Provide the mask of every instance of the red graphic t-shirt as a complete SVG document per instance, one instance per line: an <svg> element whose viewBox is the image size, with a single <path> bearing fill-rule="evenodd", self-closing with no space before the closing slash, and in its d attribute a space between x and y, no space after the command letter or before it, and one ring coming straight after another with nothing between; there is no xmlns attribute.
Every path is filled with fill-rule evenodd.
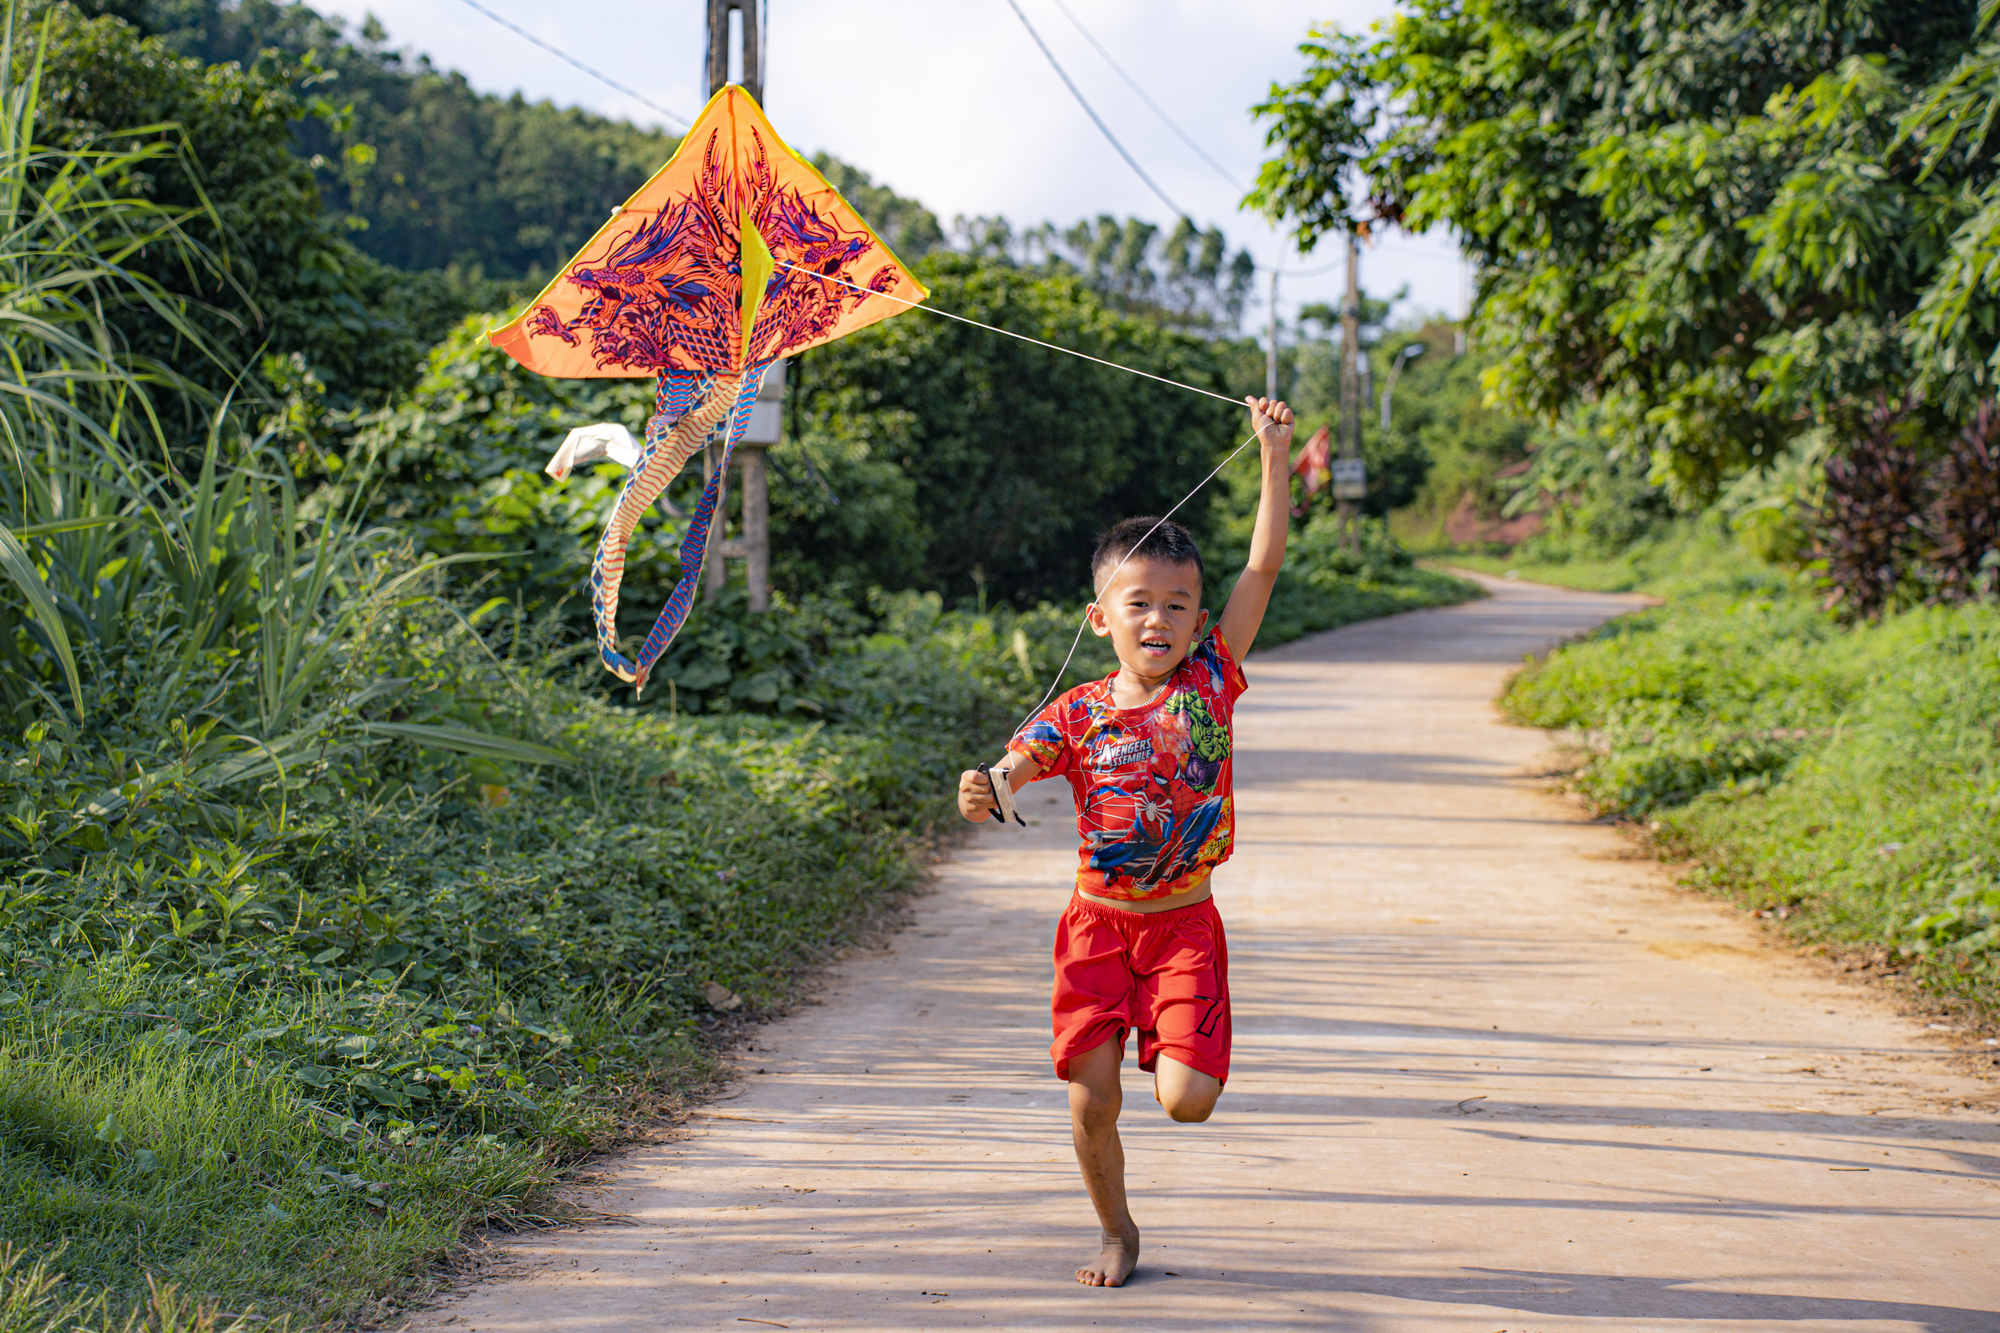
<svg viewBox="0 0 2000 1333"><path fill-rule="evenodd" d="M1081 843L1077 889L1116 901L1160 898L1192 887L1231 854L1233 839L1232 752L1233 705L1248 683L1219 631L1200 642L1174 672L1159 697L1141 708L1117 709L1111 703L1111 677L1073 689L1036 715L1009 743L1009 750L1034 759L1046 776L1066 776L1075 794Z"/></svg>

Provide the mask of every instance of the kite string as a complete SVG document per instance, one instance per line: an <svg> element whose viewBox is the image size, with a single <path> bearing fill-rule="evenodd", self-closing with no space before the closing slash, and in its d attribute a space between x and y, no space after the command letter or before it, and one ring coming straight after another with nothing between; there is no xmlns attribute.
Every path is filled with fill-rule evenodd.
<svg viewBox="0 0 2000 1333"><path fill-rule="evenodd" d="M1107 574L1104 581L1107 587L1122 567L1136 555L1147 540L1183 506L1198 493L1252 443L1257 442L1262 433L1260 429L1240 444L1179 501L1155 522ZM1082 634L1088 623L1088 605L1070 648L1049 689L1024 717L1014 730L1017 734L1042 711L1056 693L1080 645Z"/></svg>
<svg viewBox="0 0 2000 1333"><path fill-rule="evenodd" d="M777 268L836 283L867 295L895 301L905 306L1081 359L1236 406L1243 406L1242 400L1044 341L1027 335L986 324L958 314L882 291L877 291L832 275L797 266L774 258L774 263Z"/></svg>
<svg viewBox="0 0 2000 1333"><path fill-rule="evenodd" d="M984 323L930 305L866 287L835 276L800 267L774 258L775 267L843 285L869 296L885 297L902 305L1114 369L1234 405L1243 405L1241 400ZM1262 435L1260 429L1241 443L1184 496L1153 524L1106 576L1106 584L1135 555L1147 539ZM1014 730L1018 734L1053 698L1073 660L1088 622L1088 607L1052 685Z"/></svg>

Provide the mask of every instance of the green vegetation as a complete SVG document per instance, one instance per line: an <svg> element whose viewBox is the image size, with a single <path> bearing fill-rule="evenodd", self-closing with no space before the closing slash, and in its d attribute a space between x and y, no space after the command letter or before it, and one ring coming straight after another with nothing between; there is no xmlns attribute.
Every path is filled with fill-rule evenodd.
<svg viewBox="0 0 2000 1333"><path fill-rule="evenodd" d="M1989 379L1991 295L1967 291L1965 269L1991 225L1976 203L1993 176L1985 141L1992 44L1980 45L1971 3L1721 6L1702 0L1651 0L1609 26L1591 6L1505 3L1471 9L1439 0L1388 20L1373 41L1322 27L1307 45L1308 72L1265 104L1281 154L1261 174L1257 200L1275 215L1296 218L1305 241L1355 225L1349 200L1365 195L1381 222L1453 229L1479 265L1482 321L1500 355L1490 382L1517 409L1548 416L1588 402L1607 414L1610 438L1639 443L1682 494L1711 498L1731 472L1778 456L1813 429L1849 430L1881 393L1897 398L1921 374L1941 413L1966 413Z"/></svg>
<svg viewBox="0 0 2000 1333"><path fill-rule="evenodd" d="M240 409L179 368L229 365L203 294L248 279L226 203L153 187L187 165L173 133L41 138L37 112L56 101L33 54L0 58L0 179L14 224L0 239L0 306L12 354L0 375L0 656L0 1157L0 1330L222 1327L244 1312L303 1325L366 1320L471 1224L537 1217L564 1162L704 1077L706 1032L783 1003L795 973L862 930L915 884L964 757L995 746L1055 671L1076 621L1071 609L1006 605L1083 582L1084 525L1122 506L1156 505L1235 441L1228 412L1110 396L1129 421L1018 394L997 373L998 347L906 321L808 363L779 548L820 547L770 613L747 613L738 594L705 603L638 708L614 700L577 628L575 585L612 488L604 476L549 488L536 465L568 425L643 412L640 387L537 381L478 346L470 323L436 350L410 393L377 410L332 409L301 370L288 401ZM932 280L1000 319L1220 384L1219 345L1108 308L1079 278L948 256L929 261ZM909 584L953 578L952 558L999 518L965 507L913 537L916 486L952 468L968 490L1005 481L1012 459L1074 469L1079 485L1017 521L1012 549L1053 551L1046 566L995 564L993 607L957 610ZM1323 528L1308 528L1265 641L1468 590L1416 571L1375 531L1347 575ZM171 99L283 93L131 45L129 32L54 12L37 34L37 52L113 51L155 71ZM669 532L642 542L632 586L658 593L672 574ZM1205 520L1223 569L1246 518L1226 499ZM1106 395L1041 360L1006 363L1081 401ZM847 492L823 511L802 508L806 487ZM1105 669L1093 640L1069 679ZM1012 433L954 404L971 394Z"/></svg>
<svg viewBox="0 0 2000 1333"><path fill-rule="evenodd" d="M890 463L907 479L907 500L891 531L868 534L861 551L889 537L914 567L902 577L955 598L1000 597L1018 605L1082 592L1074 553L1120 516L1164 512L1248 433L1243 409L1106 372L1083 361L954 322L914 315L889 321L805 354L803 420L807 449L814 429L867 444L867 458ZM1059 275L1037 277L999 261L938 254L918 267L942 308L1169 378L1227 394L1226 353L1208 340L1113 311L1080 279ZM1182 514L1198 535L1213 530L1212 511L1204 504ZM886 575L877 554L870 578Z"/></svg>
<svg viewBox="0 0 2000 1333"><path fill-rule="evenodd" d="M1733 564L1759 570L1776 579L1786 575L1743 548L1720 515L1706 515L1665 524L1622 547L1575 546L1558 539L1534 538L1506 551L1459 550L1430 557L1426 563L1461 567L1483 573L1586 590L1616 592L1641 591L1665 597L1704 590L1713 580L1716 570Z"/></svg>
<svg viewBox="0 0 2000 1333"><path fill-rule="evenodd" d="M1996 303L1990 278L2000 203L1992 140L2000 35L1994 8L1960 0L1733 6L1706 0L1647 0L1608 24L1600 7L1576 3L1463 5L1422 0L1364 37L1324 25L1302 46L1308 68L1261 106L1275 150L1251 198L1273 217L1293 220L1303 243L1365 227L1450 228L1478 267L1478 337L1492 357L1483 380L1496 405L1541 423L1531 473L1518 479L1515 512L1550 503L1574 546L1608 557L1665 518L1719 503L1763 513L1765 557L1812 561L1852 614L1990 595L1996 506Z"/></svg>
<svg viewBox="0 0 2000 1333"><path fill-rule="evenodd" d="M1448 433L1428 438L1425 489L1396 520L1404 534L1436 533L1473 547L1444 557L1477 569L1597 589L1646 589L1668 599L1529 666L1504 700L1519 721L1576 730L1587 757L1575 781L1602 808L1645 821L1666 853L1696 861L1695 879L1781 920L1803 937L1875 957L1942 995L1991 1011L2000 970L2000 854L1993 717L2000 702L2000 481L1992 259L2000 209L1992 136L2000 37L1995 8L1962 1L1731 6L1704 0L1646 0L1607 22L1601 5L1416 1L1365 37L1322 26L1302 46L1307 69L1263 104L1273 149L1252 200L1303 240L1385 226L1450 229L1478 266L1477 355L1448 369L1481 371L1482 421L1447 384L1433 387ZM1490 547L1441 512L1459 505L1539 524Z"/></svg>
<svg viewBox="0 0 2000 1333"><path fill-rule="evenodd" d="M2000 614L1992 605L1916 609L1869 624L1844 625L1816 607L1794 580L1738 552L1717 552L1699 582L1685 577L1668 605L1621 619L1523 671L1503 698L1512 717L1534 726L1576 729L1590 757L1575 781L1599 807L1644 821L1666 854L1699 862L1691 880L1783 922L1797 937L1873 957L1892 970L1907 969L1928 991L1992 1015L2000 995L2000 733Z"/></svg>
<svg viewBox="0 0 2000 1333"><path fill-rule="evenodd" d="M1356 542L1348 546L1332 514L1320 514L1309 520L1288 545L1285 569L1275 589L1254 647L1267 649L1312 633L1408 610L1455 604L1482 595L1476 584L1449 574L1419 567L1380 520L1364 518L1357 523ZM1210 599L1219 608L1227 599L1220 591Z"/></svg>
<svg viewBox="0 0 2000 1333"><path fill-rule="evenodd" d="M295 124L304 116L336 113L310 90L294 91L302 69L272 62L214 66L179 57L115 19L85 21L68 5L56 5L31 50L41 65L39 131L43 143L118 157L140 143L156 150L112 186L121 194L144 199L180 218L189 247L159 247L130 256L129 263L182 305L183 318L199 332L193 344L173 322L131 313L118 325L135 352L175 364L216 395L227 392L264 357L298 356L341 405L377 400L405 384L421 351L395 273L355 250L344 228L322 212L310 168L293 154Z"/></svg>

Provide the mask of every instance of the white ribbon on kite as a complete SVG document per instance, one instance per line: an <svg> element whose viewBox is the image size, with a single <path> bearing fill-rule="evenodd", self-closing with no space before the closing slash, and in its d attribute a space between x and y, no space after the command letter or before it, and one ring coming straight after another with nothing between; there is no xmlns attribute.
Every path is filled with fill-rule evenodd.
<svg viewBox="0 0 2000 1333"><path fill-rule="evenodd" d="M626 426L616 423L596 423L573 429L543 469L555 481L563 481L577 468L608 460L629 471L636 465L642 448ZM686 516L663 495L658 500L662 508L669 516L678 519Z"/></svg>

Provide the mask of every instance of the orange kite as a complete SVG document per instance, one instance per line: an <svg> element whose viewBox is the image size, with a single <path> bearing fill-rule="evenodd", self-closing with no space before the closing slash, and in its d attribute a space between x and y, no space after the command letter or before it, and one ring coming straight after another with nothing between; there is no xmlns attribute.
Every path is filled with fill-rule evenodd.
<svg viewBox="0 0 2000 1333"><path fill-rule="evenodd" d="M518 319L488 334L493 344L538 374L569 378L657 376L660 389L639 457L600 541L592 573L593 607L600 657L607 669L639 687L688 614L731 452L743 434L764 370L774 361L888 318L930 295L830 184L780 139L754 100L733 84L713 97L666 166L627 201ZM620 653L615 621L626 549L641 516L692 456L712 441L723 444L722 463L710 477L681 546L681 578L634 662Z"/></svg>

